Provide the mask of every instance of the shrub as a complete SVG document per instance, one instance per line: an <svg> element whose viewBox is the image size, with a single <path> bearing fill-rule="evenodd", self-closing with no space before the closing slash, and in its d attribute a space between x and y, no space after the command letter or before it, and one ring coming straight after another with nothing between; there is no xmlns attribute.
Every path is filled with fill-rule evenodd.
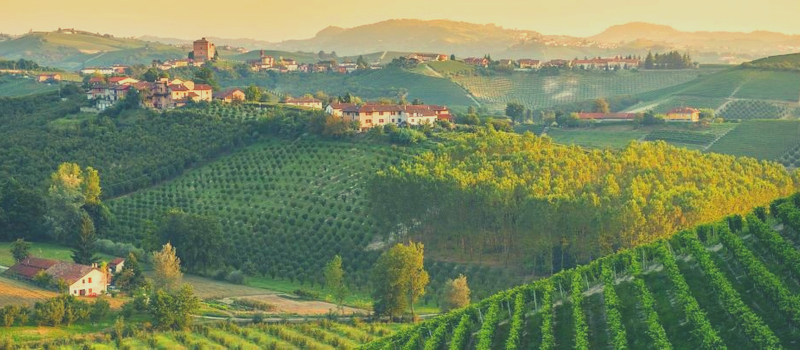
<svg viewBox="0 0 800 350"><path fill-rule="evenodd" d="M313 300L320 299L321 297L320 293L318 292L305 289L298 289L293 292L293 293L302 299L309 300Z"/></svg>
<svg viewBox="0 0 800 350"><path fill-rule="evenodd" d="M240 270L234 270L227 274L225 278L226 281L230 283L241 285L245 284L246 280L246 277L244 273Z"/></svg>

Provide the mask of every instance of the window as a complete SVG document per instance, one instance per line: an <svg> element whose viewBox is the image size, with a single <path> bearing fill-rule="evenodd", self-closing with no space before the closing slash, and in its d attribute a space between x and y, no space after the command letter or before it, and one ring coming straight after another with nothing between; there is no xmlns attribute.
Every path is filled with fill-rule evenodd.
<svg viewBox="0 0 800 350"><path fill-rule="evenodd" d="M366 122L367 123L372 123L372 120L371 119L367 119Z"/></svg>
<svg viewBox="0 0 800 350"><path fill-rule="evenodd" d="M393 124L395 121L395 119L394 119L391 120Z"/></svg>
<svg viewBox="0 0 800 350"><path fill-rule="evenodd" d="M92 290L90 287L88 290L89 295L90 294L92 294Z"/></svg>
<svg viewBox="0 0 800 350"><path fill-rule="evenodd" d="M380 123L384 123L384 119L380 119L379 122Z"/></svg>
<svg viewBox="0 0 800 350"><path fill-rule="evenodd" d="M92 279L90 276L88 279L88 283L92 283Z"/></svg>
<svg viewBox="0 0 800 350"><path fill-rule="evenodd" d="M83 285L84 284L86 283L84 278L82 281Z"/></svg>
<svg viewBox="0 0 800 350"><path fill-rule="evenodd" d="M410 122L413 123L414 121L413 117L412 119L411 117Z"/></svg>

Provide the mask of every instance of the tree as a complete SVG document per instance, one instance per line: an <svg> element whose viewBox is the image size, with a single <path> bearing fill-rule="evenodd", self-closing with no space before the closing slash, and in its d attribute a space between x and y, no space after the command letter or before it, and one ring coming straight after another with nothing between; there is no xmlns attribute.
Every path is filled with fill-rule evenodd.
<svg viewBox="0 0 800 350"><path fill-rule="evenodd" d="M342 261L341 256L337 255L325 266L324 273L326 283L325 285L328 290L332 292L341 313L343 310L343 303L348 293L348 289L344 281L344 272L342 266Z"/></svg>
<svg viewBox="0 0 800 350"><path fill-rule="evenodd" d="M158 289L148 305L148 310L153 319L154 325L158 328L164 330L168 329L177 330L187 329L191 324L192 314L196 312L200 305L200 301L194 294L191 285L184 284L180 289L173 293Z"/></svg>
<svg viewBox="0 0 800 350"><path fill-rule="evenodd" d="M161 220L156 232L161 244L168 243L174 246L179 253L177 255L188 269L194 271L205 271L209 266L213 266L222 260L227 249L218 220L211 217L195 214L189 214L177 209L170 209Z"/></svg>
<svg viewBox="0 0 800 350"><path fill-rule="evenodd" d="M150 68L141 76L141 80L148 82L154 82L158 81L159 77L159 73L158 69L154 68Z"/></svg>
<svg viewBox="0 0 800 350"><path fill-rule="evenodd" d="M423 101L418 98L417 98L413 99L413 100L411 104L414 105L423 105L424 103Z"/></svg>
<svg viewBox="0 0 800 350"><path fill-rule="evenodd" d="M20 238L37 239L42 238L42 225L44 221L46 206L43 196L39 192L24 188L16 179L12 178L0 185L0 239L7 241L16 238Z"/></svg>
<svg viewBox="0 0 800 350"><path fill-rule="evenodd" d="M90 319L93 324L103 319L108 313L110 309L110 303L105 299L107 299L103 294L97 297L92 305L90 312Z"/></svg>
<svg viewBox="0 0 800 350"><path fill-rule="evenodd" d="M603 98L599 98L594 101L594 112L599 113L610 113L610 108L608 102Z"/></svg>
<svg viewBox="0 0 800 350"><path fill-rule="evenodd" d="M369 63L360 55L357 60L356 63L358 67L358 69L368 69L369 67Z"/></svg>
<svg viewBox="0 0 800 350"><path fill-rule="evenodd" d="M85 265L91 265L95 263L99 260L96 254L97 250L96 246L97 238L95 234L95 228L92 220L87 213L82 214L80 230L72 251L72 258L75 263Z"/></svg>
<svg viewBox="0 0 800 350"><path fill-rule="evenodd" d="M175 290L180 285L182 278L182 273L180 270L180 260L176 255L176 251L169 242L163 246L161 251L153 253L154 277L154 282L157 289Z"/></svg>
<svg viewBox="0 0 800 350"><path fill-rule="evenodd" d="M47 213L45 218L51 238L62 243L67 243L74 232L78 232L82 217L83 212L82 208L85 203L85 195L82 188L83 184L83 173L81 169L77 164L71 163L62 163L58 168L58 170L51 175L51 184L48 192L47 203Z"/></svg>
<svg viewBox="0 0 800 350"><path fill-rule="evenodd" d="M101 193L100 178L97 170L91 167L87 167L85 170L85 184L84 191L85 203L89 205L98 205L101 203L100 198Z"/></svg>
<svg viewBox="0 0 800 350"><path fill-rule="evenodd" d="M505 110L505 114L510 118L515 121L521 120L524 114L525 108L521 103L515 102L509 102Z"/></svg>
<svg viewBox="0 0 800 350"><path fill-rule="evenodd" d="M12 244L11 251L15 261L18 262L27 258L30 254L31 245L29 242L25 242L23 238L19 238Z"/></svg>
<svg viewBox="0 0 800 350"><path fill-rule="evenodd" d="M652 52L648 52L648 53L645 59L644 66L645 69L653 69L654 67L654 58L652 54Z"/></svg>
<svg viewBox="0 0 800 350"><path fill-rule="evenodd" d="M413 319L415 316L413 305L420 296L424 295L426 287L429 281L429 277L423 266L424 258L424 247L422 243L411 242L407 245L398 244L383 253L376 263L372 273L374 292L373 290L374 310L379 315L399 316L409 306Z"/></svg>
<svg viewBox="0 0 800 350"><path fill-rule="evenodd" d="M214 77L214 71L207 67L204 67L199 70L195 72L194 79L195 83L205 84L210 85L216 92L220 88L217 82Z"/></svg>
<svg viewBox="0 0 800 350"><path fill-rule="evenodd" d="M114 277L115 285L123 291L130 293L144 286L146 282L143 272L136 257L133 253L129 253L122 270Z"/></svg>
<svg viewBox="0 0 800 350"><path fill-rule="evenodd" d="M261 92L260 88L253 84L252 84L244 91L246 96L247 101L260 101L261 97Z"/></svg>
<svg viewBox="0 0 800 350"><path fill-rule="evenodd" d="M440 307L443 313L450 310L464 307L470 304L470 290L467 283L467 279L465 275L460 275L455 279L450 279L446 281L442 295L442 299L440 302Z"/></svg>
<svg viewBox="0 0 800 350"><path fill-rule="evenodd" d="M453 61L457 60L456 59L456 58L455 54L451 54L450 56L450 60Z"/></svg>

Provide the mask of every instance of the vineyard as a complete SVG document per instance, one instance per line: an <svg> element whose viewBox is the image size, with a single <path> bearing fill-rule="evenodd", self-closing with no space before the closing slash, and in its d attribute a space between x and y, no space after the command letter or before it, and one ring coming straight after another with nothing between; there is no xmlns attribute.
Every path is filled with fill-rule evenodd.
<svg viewBox="0 0 800 350"><path fill-rule="evenodd" d="M782 164L788 168L789 167L796 168L800 168L800 143L785 152L779 159Z"/></svg>
<svg viewBox="0 0 800 350"><path fill-rule="evenodd" d="M186 212L219 218L224 236L237 252L227 257L226 263L242 269L247 261L252 263L257 274L313 286L322 280L322 266L336 254L342 255L350 285L367 287L369 270L380 252L377 248L368 249L385 227L373 219L366 202L365 183L377 171L417 153L419 148L405 148L379 144L324 141L312 138L302 138L295 141L271 140L242 149L226 157L186 173L172 181L107 202L117 219L117 227L111 239L137 244L144 237L148 222L156 222L169 208L179 208ZM475 289L497 290L511 285L512 277L485 267L456 266L452 263L429 261L428 266L435 287L447 278L457 277L459 273L476 277Z"/></svg>
<svg viewBox="0 0 800 350"><path fill-rule="evenodd" d="M36 82L32 79L12 78L0 76L0 97L15 97L34 94L58 91L58 85L45 84Z"/></svg>
<svg viewBox="0 0 800 350"><path fill-rule="evenodd" d="M646 136L644 140L651 141L656 141L660 140L668 142L672 142L689 144L704 145L708 144L716 139L716 135L712 134L688 131L672 130L655 130Z"/></svg>
<svg viewBox="0 0 800 350"><path fill-rule="evenodd" d="M746 156L760 159L777 160L791 147L795 146L800 138L800 121L778 120L760 120L756 121L747 121L740 124L715 143L708 151L739 156Z"/></svg>
<svg viewBox="0 0 800 350"><path fill-rule="evenodd" d="M724 103L724 99L716 98L709 98L685 96L675 96L657 105L653 110L656 113L664 114L675 108L686 107L691 107L699 109L716 109Z"/></svg>
<svg viewBox="0 0 800 350"><path fill-rule="evenodd" d="M189 331L149 332L135 328L126 330L121 341L121 348L146 349L277 349L312 349L317 350L356 349L363 344L393 333L392 329L385 325L358 322L341 323L324 320L307 323L288 323L239 325L227 322L194 326ZM55 346L59 349L118 349L117 340L110 334L90 334L81 336L70 337L52 340L17 344L35 348L44 348L48 346Z"/></svg>
<svg viewBox="0 0 800 350"><path fill-rule="evenodd" d="M545 108L561 104L604 97L623 95L632 95L689 82L697 78L699 73L695 70L682 70L669 72L651 71L630 72L626 71L614 72L597 72L565 73L555 76L544 76L528 73L516 73L509 75L482 76L474 75L453 76L453 80L466 89L482 103L487 104L490 108L501 109L509 102L519 102L532 109Z"/></svg>
<svg viewBox="0 0 800 350"><path fill-rule="evenodd" d="M551 277L499 293L476 304L442 315L366 345L365 349L551 349L555 348L598 349L688 349L795 348L800 336L795 326L800 320L800 225L800 193L786 199L777 200L770 206L771 218L765 208L758 208L745 218L732 216L720 222L681 232L670 238L595 260L589 264L555 274Z"/></svg>
<svg viewBox="0 0 800 350"><path fill-rule="evenodd" d="M725 106L718 114L727 120L771 119L780 119L785 117L793 110L781 104L772 103L758 100L734 100Z"/></svg>

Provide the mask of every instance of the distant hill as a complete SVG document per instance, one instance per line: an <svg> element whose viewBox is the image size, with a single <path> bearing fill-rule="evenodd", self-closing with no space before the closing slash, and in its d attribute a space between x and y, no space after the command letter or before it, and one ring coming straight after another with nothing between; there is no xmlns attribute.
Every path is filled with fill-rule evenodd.
<svg viewBox="0 0 800 350"><path fill-rule="evenodd" d="M223 38L211 36L206 36L206 39L214 43L219 46L227 45L235 47L242 47L251 50L261 49L272 44L271 42L261 40L246 38ZM171 45L190 45L198 38L192 39L173 38L153 36L151 35L144 35L136 38L143 41L156 42Z"/></svg>
<svg viewBox="0 0 800 350"><path fill-rule="evenodd" d="M186 54L183 49L173 46L133 39L81 32L57 32L34 32L10 40L0 41L0 56L11 59L25 58L33 60L45 65L71 70L79 69L84 66L92 65L149 63L154 59L160 59L183 58Z"/></svg>

